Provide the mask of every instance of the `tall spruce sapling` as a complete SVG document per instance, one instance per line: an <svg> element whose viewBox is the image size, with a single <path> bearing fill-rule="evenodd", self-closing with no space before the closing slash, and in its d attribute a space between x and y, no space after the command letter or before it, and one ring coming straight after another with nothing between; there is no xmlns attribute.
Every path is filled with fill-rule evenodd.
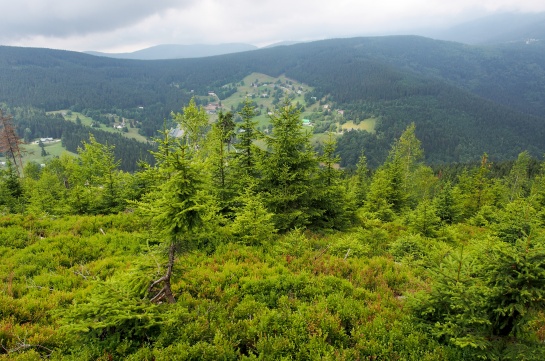
<svg viewBox="0 0 545 361"><path fill-rule="evenodd" d="M83 148L78 148L78 154L81 161L81 171L86 187L92 187L94 195L94 207L96 212L105 213L109 213L121 210L119 207L123 202L120 196L121 191L119 181L119 168L121 161L115 159L114 152L115 146L99 143L91 133L89 133L89 142L83 142Z"/></svg>
<svg viewBox="0 0 545 361"><path fill-rule="evenodd" d="M168 247L168 260L165 274L153 282L148 289L152 302L159 302L165 298L169 303L175 303L175 298L171 288L171 282L176 254L183 248L188 246L194 239L196 229L202 224L205 205L203 203L200 192L203 186L202 181L192 162L192 157L195 151L178 138L172 138L166 129L163 133L163 139L159 141L159 150L154 153L157 163L153 171L158 172L161 179L152 191L145 196L145 200L139 203L141 211L150 216L154 228Z"/></svg>
<svg viewBox="0 0 545 361"><path fill-rule="evenodd" d="M443 223L448 224L453 224L457 222L461 217L462 213L461 204L460 198L453 188L452 184L448 180L441 185L439 190L433 201L436 209L436 215L440 218Z"/></svg>
<svg viewBox="0 0 545 361"><path fill-rule="evenodd" d="M490 173L491 165L488 158L488 154L484 153L481 159L480 167L470 172L464 172L459 176L457 188L461 191L464 199L463 204L464 216L468 218L473 216L479 212L483 206L491 204L491 191L493 184Z"/></svg>
<svg viewBox="0 0 545 361"><path fill-rule="evenodd" d="M45 146L43 142L42 143L41 138L38 142L38 144L41 150L41 155L42 157L46 157L48 154L46 150L45 151Z"/></svg>
<svg viewBox="0 0 545 361"><path fill-rule="evenodd" d="M233 120L233 114L230 112L225 113L221 112L218 115L218 121L212 125L211 131L207 133L205 165L211 176L210 183L212 186L209 191L217 200L220 211L223 215L230 216L233 212L233 203L236 191L236 185L237 181L236 176L237 166L234 161L232 153L230 150L234 135L235 124Z"/></svg>
<svg viewBox="0 0 545 361"><path fill-rule="evenodd" d="M374 214L380 219L384 221L391 221L406 207L408 196L403 187L403 177L402 168L399 161L395 161L386 163L375 172L372 178L364 207L364 209Z"/></svg>
<svg viewBox="0 0 545 361"><path fill-rule="evenodd" d="M5 169L0 168L0 210L3 206L10 212L17 212L21 211L24 204L25 195L22 181L17 172L16 168L8 158Z"/></svg>
<svg viewBox="0 0 545 361"><path fill-rule="evenodd" d="M408 216L408 225L410 230L426 237L432 237L436 236L436 234L442 220L437 216L437 210L431 200L427 199L423 199L414 210L412 210Z"/></svg>
<svg viewBox="0 0 545 361"><path fill-rule="evenodd" d="M347 195L347 190L341 179L341 172L337 167L340 160L339 156L335 154L336 146L336 139L333 133L329 132L327 140L324 143L322 155L318 157L320 164L316 185L310 197L315 215L311 218L311 226L315 228L326 229L344 229L350 222L351 214L355 208L355 203L352 198Z"/></svg>
<svg viewBox="0 0 545 361"><path fill-rule="evenodd" d="M528 195L529 191L529 169L531 157L528 151L524 151L519 154L517 159L514 164L509 174L506 179L506 182L509 189L509 195L508 199L510 203L516 199L524 197Z"/></svg>
<svg viewBox="0 0 545 361"><path fill-rule="evenodd" d="M395 214L399 214L416 203L419 197L428 193L430 175L431 171L423 165L423 152L420 141L416 138L414 122L412 123L393 144L386 161L375 173L370 184L365 207L368 211L375 213L380 220L391 221Z"/></svg>
<svg viewBox="0 0 545 361"><path fill-rule="evenodd" d="M254 177L257 173L256 169L257 157L257 148L254 144L254 141L258 139L258 132L256 129L257 122L253 120L256 114L256 110L251 100L247 99L243 102L243 107L239 113L242 119L242 124L239 125L237 133L237 155L242 176Z"/></svg>
<svg viewBox="0 0 545 361"><path fill-rule="evenodd" d="M286 230L307 226L320 210L312 207L311 200L318 169L318 161L310 141L311 134L303 131L299 110L286 99L283 103L270 118L273 127L272 134L264 138L268 150L260 157L259 170L261 175L259 187L260 191L266 194L265 200L268 210L274 214L275 227L280 230Z"/></svg>
<svg viewBox="0 0 545 361"><path fill-rule="evenodd" d="M246 189L243 194L240 195L237 200L242 205L236 210L235 217L232 224L232 231L236 241L248 245L258 245L264 242L270 241L276 232L272 219L273 214L267 211L260 195L255 193L254 187L250 185Z"/></svg>
<svg viewBox="0 0 545 361"><path fill-rule="evenodd" d="M363 205L366 198L369 186L370 180L370 173L367 162L367 156L366 158L363 148L356 164L355 185L356 188L354 192L354 196L356 201L357 206L361 207Z"/></svg>

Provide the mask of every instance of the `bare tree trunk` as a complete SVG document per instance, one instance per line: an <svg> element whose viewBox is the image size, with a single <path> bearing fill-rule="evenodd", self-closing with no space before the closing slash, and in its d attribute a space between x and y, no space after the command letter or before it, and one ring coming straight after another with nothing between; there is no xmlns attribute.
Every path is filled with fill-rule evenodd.
<svg viewBox="0 0 545 361"><path fill-rule="evenodd" d="M148 289L148 292L152 292L154 287L158 284L162 282L163 286L159 292L152 297L150 301L156 303L160 303L165 297L168 303L175 303L176 301L173 295L171 288L171 278L175 259L176 247L176 243L174 238L169 247L169 254L166 274L152 283Z"/></svg>
<svg viewBox="0 0 545 361"><path fill-rule="evenodd" d="M13 160L13 164L16 170L18 175L21 176L20 169L23 168L21 152L19 146L22 142L17 135L14 127L11 122L12 118L11 116L4 116L2 111L0 108L0 152L5 154L6 158L10 156Z"/></svg>

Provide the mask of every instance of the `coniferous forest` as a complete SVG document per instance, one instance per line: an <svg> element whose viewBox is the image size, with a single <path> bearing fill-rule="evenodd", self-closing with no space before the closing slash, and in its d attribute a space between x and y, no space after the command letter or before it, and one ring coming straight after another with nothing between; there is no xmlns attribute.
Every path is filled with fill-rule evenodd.
<svg viewBox="0 0 545 361"><path fill-rule="evenodd" d="M389 145L386 157L375 167L369 167L366 152L357 154L354 168L339 169L336 139L331 133L317 154L301 121L300 109L285 99L270 116L271 132L263 133L256 128L255 110L249 99L238 113L222 112L211 125L203 107L190 100L180 112L173 112L169 119L184 132L180 138L165 129L157 138L150 162L141 161L136 171L121 170L114 143L101 142L91 133L74 156L65 154L43 166L30 162L22 169L15 156L0 173L0 359L19 360L172 360L543 360L545 335L545 167L524 150L511 162L492 162L485 152L475 164L427 165L416 123L409 123Z"/></svg>
<svg viewBox="0 0 545 361"><path fill-rule="evenodd" d="M485 151L493 161L512 160L525 150L536 158L545 153L545 105L545 47L542 42L483 46L474 46L413 36L386 36L365 38L333 39L204 58L145 61L113 59L66 51L0 46L0 101L12 107L35 107L47 112L70 109L78 112L87 109L104 113L142 109L138 117L142 122L140 132L147 137L157 136L171 112L181 109L193 96L202 97L213 91L222 102L230 95L234 85L253 72L278 77L282 75L314 88L304 96L344 112L344 118L351 120L363 120L370 117L379 119L372 134L355 130L338 138L338 152L343 166L354 167L362 150L367 154L369 165L374 169L385 161L391 145L413 121L429 164L477 162ZM134 170L122 164L124 170Z"/></svg>

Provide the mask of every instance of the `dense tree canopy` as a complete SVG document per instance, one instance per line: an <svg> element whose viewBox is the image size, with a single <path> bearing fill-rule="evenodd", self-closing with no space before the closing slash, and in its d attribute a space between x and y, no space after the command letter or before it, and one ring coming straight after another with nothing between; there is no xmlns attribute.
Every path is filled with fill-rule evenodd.
<svg viewBox="0 0 545 361"><path fill-rule="evenodd" d="M194 96L205 96L212 90L222 101L236 90L234 85L255 71L275 77L283 75L313 87L314 91L306 93L307 104L326 101L336 108L343 110L346 118L357 121L372 117L379 120L374 134L356 135L340 139L338 146L343 164L355 166L357 156L363 148L373 169L383 163L391 144L412 121L417 125L417 133L429 163L476 162L485 151L495 160L513 159L524 150L536 157L545 152L544 97L545 78L544 47L538 42L529 46L514 44L491 47L470 47L459 44L411 36L369 38L335 39L199 59L144 61L111 59L64 51L7 47L0 47L0 99L14 106L33 106L47 111L63 109L100 111L107 113L125 112L139 115L141 121L140 134L154 137L172 111L177 111ZM19 132L20 138L27 127L37 136L32 127L25 125ZM281 94L274 98L280 100Z"/></svg>

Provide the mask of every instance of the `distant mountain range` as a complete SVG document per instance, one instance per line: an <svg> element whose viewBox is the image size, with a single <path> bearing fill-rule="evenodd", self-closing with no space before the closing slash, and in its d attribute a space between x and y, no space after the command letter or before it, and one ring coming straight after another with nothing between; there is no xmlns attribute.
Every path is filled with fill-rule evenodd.
<svg viewBox="0 0 545 361"><path fill-rule="evenodd" d="M445 29L436 28L424 30L415 30L412 34L443 40L452 41L473 45L488 45L514 43L522 43L540 41L545 41L545 13L500 13L461 23ZM226 43L217 45L203 44L186 45L176 44L162 44L132 52L122 53L110 53L91 51L84 52L91 55L121 59L150 60L180 59L187 58L197 58L229 54L260 49L256 45L242 43ZM282 41L263 47L267 48L294 45L303 42L297 41Z"/></svg>
<svg viewBox="0 0 545 361"><path fill-rule="evenodd" d="M447 29L439 30L431 30L420 32L418 34L442 40L454 41L469 44L487 44L518 43L522 42L540 40L545 41L545 13L499 13L456 25Z"/></svg>
<svg viewBox="0 0 545 361"><path fill-rule="evenodd" d="M224 44L209 45L205 44L184 45L176 44L166 44L158 45L132 52L122 53L109 53L93 51L87 51L83 53L92 55L120 59L147 60L164 60L173 59L196 58L221 55L256 50L260 48L251 44L239 43L226 43ZM298 41L283 41L268 45L262 48L270 48L280 46L287 46L302 43Z"/></svg>
<svg viewBox="0 0 545 361"><path fill-rule="evenodd" d="M278 46L289 46L297 44L304 43L301 41L283 41L275 43L266 46L262 48L270 48Z"/></svg>
<svg viewBox="0 0 545 361"><path fill-rule="evenodd" d="M354 157L364 148L371 164L380 164L391 143L413 121L429 161L437 163L477 160L486 151L492 159L513 159L521 150L528 150L537 157L545 153L545 42L521 42L482 46L469 45L414 36L390 36L325 40L194 59L159 60L141 61L92 56L75 52L30 48L0 47L0 100L12 106L33 106L48 110L69 109L97 109L107 113L112 109L126 109L138 112L147 136L161 127L171 111L178 111L194 95L207 96L212 90L222 99L228 96L230 88L252 73L261 73L276 77L282 75L313 87L315 92L308 95L343 111L346 119L378 118L375 134L363 134L362 141L354 141L349 149L340 138L339 143Z"/></svg>
<svg viewBox="0 0 545 361"><path fill-rule="evenodd" d="M151 60L173 59L206 57L255 50L259 48L257 46L241 43L227 43L223 44L212 45L202 44L187 45L171 44L167 44L159 45L128 53L107 53L91 51L84 52L91 55L122 59Z"/></svg>

